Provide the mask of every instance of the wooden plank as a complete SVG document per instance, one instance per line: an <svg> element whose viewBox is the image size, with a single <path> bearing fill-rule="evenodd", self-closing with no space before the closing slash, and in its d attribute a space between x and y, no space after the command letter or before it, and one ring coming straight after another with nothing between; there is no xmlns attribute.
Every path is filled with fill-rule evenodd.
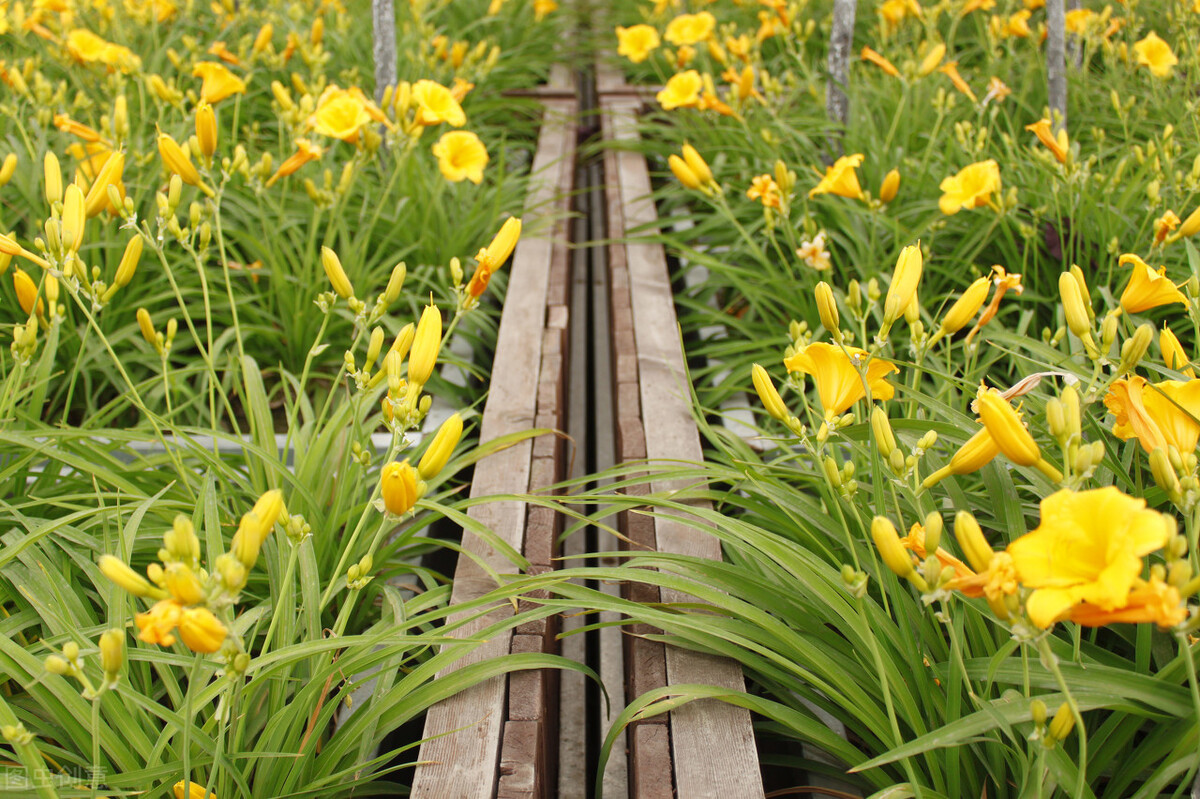
<svg viewBox="0 0 1200 799"><path fill-rule="evenodd" d="M537 766L537 753L541 734L540 723L536 721L510 721L505 724L504 748L500 758L500 777L495 795L497 799L542 799L543 787L540 780L540 770ZM450 797L459 794L443 793L439 796Z"/></svg>
<svg viewBox="0 0 1200 799"><path fill-rule="evenodd" d="M633 239L624 246L628 266L647 457L651 460L702 461L703 454L692 411L688 377L678 329L665 254L661 246ZM717 701L692 702L671 713L670 734L676 792L685 797L756 797L764 794L749 712ZM610 233L613 237L624 236L624 231L654 224L657 220L645 159L635 152L617 152L615 157L624 229ZM730 661L672 647L666 647L666 671L669 684L704 683L744 691L744 682L739 666ZM722 556L719 540L677 519L661 516L655 520L655 537L658 550L719 560ZM608 103L613 134L618 141L637 141L636 105L622 100ZM684 487L678 481L660 480L652 482L654 492L668 492ZM688 596L663 590L662 599L668 602L689 601Z"/></svg>
<svg viewBox="0 0 1200 799"><path fill-rule="evenodd" d="M570 119L575 107L574 100L547 100L532 172L524 220L526 232L514 252L507 296L518 301L505 303L501 318L493 370L481 426L481 443L532 427L534 421L542 353L527 342L541 340L556 233L562 229L554 215L561 214L563 171L573 172L575 131ZM493 797L497 791L500 768L500 740L504 724L506 679L497 676L432 707L426 717L424 738L410 796L437 799L448 797ZM526 441L486 457L477 464L470 496L474 498L501 493L525 493L529 488L532 442ZM519 549L524 539L525 505L514 500L475 505L468 514L491 530L504 542ZM469 556L460 556L450 603L455 604L474 599L495 587L494 581ZM514 564L483 540L464 530L463 547L501 574L515 572ZM447 671L509 652L511 632L504 633L469 651ZM452 631L455 637L468 637L495 620L512 614L511 604L501 603L491 614ZM452 614L447 623L454 625L472 614Z"/></svg>

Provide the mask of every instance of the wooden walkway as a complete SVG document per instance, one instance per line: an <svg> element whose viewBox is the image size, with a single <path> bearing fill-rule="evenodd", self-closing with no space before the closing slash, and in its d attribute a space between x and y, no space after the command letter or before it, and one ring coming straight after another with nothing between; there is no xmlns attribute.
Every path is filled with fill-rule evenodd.
<svg viewBox="0 0 1200 799"><path fill-rule="evenodd" d="M561 73L539 93L545 110L524 222L527 231L514 255L481 434L482 441L538 427L582 433L588 427L566 413L611 412L612 425L593 425L596 434L616 441L591 443L617 460L702 460L665 253L661 246L626 237L626 231L654 225L656 216L646 159L621 147L606 147L602 165L576 169L575 150L581 104ZM428 715L412 795L424 799L506 799L588 795L592 777L583 771L586 726L603 726L579 695L579 682L563 683L561 719L557 670L539 670L493 678L433 707ZM703 700L633 725L627 733L627 762L606 772L606 796L753 799L764 795L749 712L717 701ZM740 668L734 663L646 640L639 626L618 635L610 628L591 665L603 675L624 674L624 685L615 686L628 700L665 685L699 683L744 690ZM545 435L492 454L477 464L471 498L542 491L565 478L570 455L562 437ZM533 575L555 569L560 519L551 509L505 500L472 506L469 515L527 558ZM618 519L619 530L638 546L715 559L722 558L719 542L678 519L625 512ZM455 576L451 604L470 602L498 587L482 564L500 574L513 574L515 565L485 541L466 530ZM559 620L553 617L522 625L474 647L454 668L512 652L571 652L586 657L586 647L559 649ZM636 139L640 94L606 74L599 75L597 104L605 140L618 145ZM500 603L489 612L461 611L450 618L457 637L467 638L513 613L512 604ZM591 186L580 206L590 218L569 220L576 175L602 175L604 183ZM581 250L571 253L572 237L609 240L591 261L592 279L580 274ZM692 598L631 583L622 589L629 598L649 602L687 602ZM588 386L588 380L572 379L571 355L587 361L574 370L592 368L594 386L609 396L570 397ZM570 339L571 332L605 337L601 347ZM640 491L668 492L678 487L658 480ZM593 296L572 297L572 286Z"/></svg>

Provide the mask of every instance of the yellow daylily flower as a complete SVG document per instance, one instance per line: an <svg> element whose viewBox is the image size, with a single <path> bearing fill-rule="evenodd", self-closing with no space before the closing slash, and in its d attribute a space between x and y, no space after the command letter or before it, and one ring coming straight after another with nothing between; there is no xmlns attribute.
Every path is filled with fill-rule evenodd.
<svg viewBox="0 0 1200 799"><path fill-rule="evenodd" d="M485 147L477 135L469 131L451 131L442 135L432 148L433 155L438 158L439 169L444 177L451 182L459 182L466 178L475 184L480 184L483 178L483 171L489 160L489 156Z"/></svg>
<svg viewBox="0 0 1200 799"><path fill-rule="evenodd" d="M839 157L834 164L827 168L825 175L815 187L808 194L809 198L822 194L829 193L854 199L865 199L855 169L862 164L864 157L862 153Z"/></svg>
<svg viewBox="0 0 1200 799"><path fill-rule="evenodd" d="M178 626L179 637L187 647L194 652L209 654L219 650L227 637L228 630L207 607L184 608L180 615Z"/></svg>
<svg viewBox="0 0 1200 799"><path fill-rule="evenodd" d="M657 93L656 99L665 110L672 110L676 108L688 108L697 107L700 103L700 93L703 86L703 80L698 71L693 69L676 74L669 79L663 89Z"/></svg>
<svg viewBox="0 0 1200 799"><path fill-rule="evenodd" d="M645 24L638 24L627 28L619 26L615 27L618 40L618 55L626 57L633 63L641 63L649 57L650 53L660 45L660 39L657 30L652 26Z"/></svg>
<svg viewBox="0 0 1200 799"><path fill-rule="evenodd" d="M199 77L203 80L200 94L201 100L210 104L214 104L234 94L244 93L246 89L246 84L244 80L237 76L222 64L215 62L199 62L193 69L192 73L193 77Z"/></svg>
<svg viewBox="0 0 1200 799"><path fill-rule="evenodd" d="M938 204L944 214L952 215L963 209L972 209L987 205L993 192L997 192L1002 188L998 163L993 158L988 160L971 164L965 167L955 175L944 179L938 188L944 193Z"/></svg>
<svg viewBox="0 0 1200 799"><path fill-rule="evenodd" d="M701 12L696 14L682 14L674 18L667 26L664 37L668 42L677 46L693 45L706 40L712 35L716 25L715 17L710 12Z"/></svg>
<svg viewBox="0 0 1200 799"><path fill-rule="evenodd" d="M1113 434L1125 441L1135 436L1146 452L1150 453L1160 447L1174 446L1182 455L1193 452L1200 441L1200 425L1194 419L1200 417L1200 380L1168 381L1150 384L1141 375L1115 380L1104 399L1104 404L1115 417Z"/></svg>
<svg viewBox="0 0 1200 799"><path fill-rule="evenodd" d="M783 361L788 371L810 375L816 384L824 415L827 420L846 412L856 402L864 397L863 381L858 368L870 355L860 348L847 347L844 352L841 347L822 342L816 342ZM873 357L867 366L866 381L873 399L884 400L894 397L894 387L886 381L887 374L900 371L892 362Z"/></svg>
<svg viewBox="0 0 1200 799"><path fill-rule="evenodd" d="M1147 36L1134 44L1133 49L1138 64L1147 67L1155 77L1164 78L1168 77L1172 74L1174 66L1178 63L1178 59L1172 51L1169 44L1151 31Z"/></svg>
<svg viewBox="0 0 1200 799"><path fill-rule="evenodd" d="M455 127L462 127L466 122L466 116L461 106L451 90L432 80L419 80L412 86L412 100L417 106L416 123L425 126L429 126L445 123Z"/></svg>
<svg viewBox="0 0 1200 799"><path fill-rule="evenodd" d="M1069 147L1067 133L1065 128L1061 129L1056 136L1051 130L1051 123L1049 119L1044 118L1035 123L1025 126L1025 130L1033 132L1040 142L1049 149L1059 163L1066 163L1069 152Z"/></svg>
<svg viewBox="0 0 1200 799"><path fill-rule="evenodd" d="M1112 486L1080 492L1064 489L1041 500L1041 520L1038 527L1010 544L1008 549L1021 584L1033 590L1026 602L1027 614L1036 626L1045 629L1080 602L1086 602L1105 612L1125 608L1143 567L1142 557L1163 547L1175 531L1175 524L1168 516L1146 508L1145 500L1130 497Z"/></svg>
<svg viewBox="0 0 1200 799"><path fill-rule="evenodd" d="M1161 267L1156 271L1135 254L1126 253L1120 256L1119 265L1133 264L1130 279L1122 293L1120 300L1122 308L1129 313L1136 313L1166 304L1181 303L1186 306L1190 306L1190 301L1166 275L1166 267Z"/></svg>

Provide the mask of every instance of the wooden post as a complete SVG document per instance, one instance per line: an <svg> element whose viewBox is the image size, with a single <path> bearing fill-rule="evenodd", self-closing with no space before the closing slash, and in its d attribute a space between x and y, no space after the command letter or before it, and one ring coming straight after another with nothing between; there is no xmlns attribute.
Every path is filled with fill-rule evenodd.
<svg viewBox="0 0 1200 799"><path fill-rule="evenodd" d="M826 108L829 119L844 130L848 120L848 109L849 99L846 91L850 53L855 22L857 0L834 0L832 25L827 65L829 74L827 86ZM833 148L836 156L842 152L841 130L835 136L836 143Z"/></svg>
<svg viewBox="0 0 1200 799"><path fill-rule="evenodd" d="M375 87L374 97L377 102L381 102L386 87L395 86L397 81L396 31L393 0L372 0L373 48Z"/></svg>
<svg viewBox="0 0 1200 799"><path fill-rule="evenodd" d="M1065 17L1064 0L1046 0L1047 26L1046 56L1048 87L1048 104L1050 109L1052 125L1055 131L1067 125L1067 94L1065 68Z"/></svg>

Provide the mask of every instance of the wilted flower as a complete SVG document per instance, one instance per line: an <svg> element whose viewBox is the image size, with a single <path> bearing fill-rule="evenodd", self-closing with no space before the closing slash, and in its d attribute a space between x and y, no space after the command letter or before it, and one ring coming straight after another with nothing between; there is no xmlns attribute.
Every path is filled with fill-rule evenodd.
<svg viewBox="0 0 1200 799"><path fill-rule="evenodd" d="M821 272L831 268L831 257L826 247L825 232L820 230L811 240L807 239L801 241L801 245L797 248L796 255L810 267Z"/></svg>

